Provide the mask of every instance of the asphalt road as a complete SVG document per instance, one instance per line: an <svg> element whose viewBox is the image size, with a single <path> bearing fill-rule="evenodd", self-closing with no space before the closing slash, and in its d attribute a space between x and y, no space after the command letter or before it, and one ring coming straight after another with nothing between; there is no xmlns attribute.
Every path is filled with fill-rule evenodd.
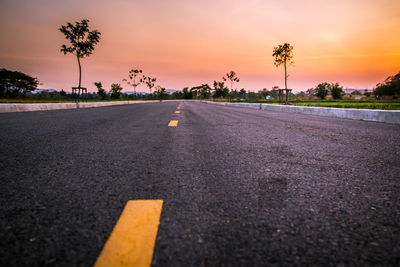
<svg viewBox="0 0 400 267"><path fill-rule="evenodd" d="M0 114L0 266L91 266L95 261L128 200L143 199L163 199L164 203L153 258L153 266L227 266L312 265L400 265L400 125L358 121L297 114L224 107L184 101L180 114L174 114L178 102L168 102L84 109ZM171 119L179 120L178 127L167 127Z"/></svg>

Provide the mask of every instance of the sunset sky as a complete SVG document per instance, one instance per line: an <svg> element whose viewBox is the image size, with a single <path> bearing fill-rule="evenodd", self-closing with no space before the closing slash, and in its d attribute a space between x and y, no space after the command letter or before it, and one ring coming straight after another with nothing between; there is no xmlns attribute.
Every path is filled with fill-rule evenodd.
<svg viewBox="0 0 400 267"><path fill-rule="evenodd" d="M75 22L85 18L90 20L90 28L101 31L101 40L90 57L82 60L83 72L83 85L91 91L96 91L94 82L101 81L107 90L111 83L120 83L126 92L134 89L121 81L127 77L130 69L139 67L147 75L158 78L157 84L167 88L180 89L220 80L225 73L233 69L242 80L235 87L252 91L284 85L283 67L276 68L273 63L272 51L274 46L288 42L294 46L294 64L289 67L288 86L296 91L305 90L323 82L339 82L344 88L371 89L388 76L400 72L400 0L305 0L299 1L277 0L204 0L200 1L184 0L116 0L112 1L100 0L86 1L64 0L0 0L0 67L24 72L39 79L41 88L63 89L70 91L72 86L77 86L78 76L78 66L74 55L63 55L60 51L60 45L69 43L57 29L67 22ZM142 84L137 91L147 91Z"/></svg>

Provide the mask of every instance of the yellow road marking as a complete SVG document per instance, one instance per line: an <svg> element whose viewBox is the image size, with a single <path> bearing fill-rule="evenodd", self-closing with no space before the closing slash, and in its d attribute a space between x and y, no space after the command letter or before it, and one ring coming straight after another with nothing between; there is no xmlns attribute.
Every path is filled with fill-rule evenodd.
<svg viewBox="0 0 400 267"><path fill-rule="evenodd" d="M150 266L151 264L158 227L162 208L163 200L134 200L128 201L120 217L94 266L96 267L111 266Z"/></svg>
<svg viewBox="0 0 400 267"><path fill-rule="evenodd" d="M178 125L178 120L171 120L168 125L170 127L177 127Z"/></svg>
<svg viewBox="0 0 400 267"><path fill-rule="evenodd" d="M180 114L180 111L175 111L175 114Z"/></svg>

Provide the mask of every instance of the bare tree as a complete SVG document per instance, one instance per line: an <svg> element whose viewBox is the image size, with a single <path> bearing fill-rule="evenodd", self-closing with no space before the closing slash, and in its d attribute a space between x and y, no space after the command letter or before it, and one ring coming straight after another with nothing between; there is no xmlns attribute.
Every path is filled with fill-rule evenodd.
<svg viewBox="0 0 400 267"><path fill-rule="evenodd" d="M137 83L136 80L136 79L138 75L142 73L142 70L140 69L131 69L129 72L128 79L129 77L130 81L126 81L128 80L124 78L123 81L125 81L130 85L134 87L134 88L135 100L136 98L136 90L137 86L141 84L144 81L141 79L139 79Z"/></svg>
<svg viewBox="0 0 400 267"><path fill-rule="evenodd" d="M150 94L152 94L152 88L154 87L156 80L156 78L154 78L143 76L140 80L140 82L145 83L149 89L150 90Z"/></svg>
<svg viewBox="0 0 400 267"><path fill-rule="evenodd" d="M231 71L228 73L223 77L221 78L225 81L229 80L230 82L230 90L232 91L233 84L234 82L238 82L240 81L239 77L237 77L235 72L233 71Z"/></svg>

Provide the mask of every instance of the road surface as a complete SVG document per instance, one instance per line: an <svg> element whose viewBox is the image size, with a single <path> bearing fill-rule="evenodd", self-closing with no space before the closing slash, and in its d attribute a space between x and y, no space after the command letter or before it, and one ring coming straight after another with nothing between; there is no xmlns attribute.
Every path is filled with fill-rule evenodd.
<svg viewBox="0 0 400 267"><path fill-rule="evenodd" d="M94 264L128 200L161 199L163 204L152 260L153 266L218 266L323 265L398 265L400 261L400 125L218 106L186 101L181 104L180 113L175 113L179 102L170 102L83 109L0 114L0 174L0 266L90 266ZM171 120L177 120L177 127L169 126Z"/></svg>

